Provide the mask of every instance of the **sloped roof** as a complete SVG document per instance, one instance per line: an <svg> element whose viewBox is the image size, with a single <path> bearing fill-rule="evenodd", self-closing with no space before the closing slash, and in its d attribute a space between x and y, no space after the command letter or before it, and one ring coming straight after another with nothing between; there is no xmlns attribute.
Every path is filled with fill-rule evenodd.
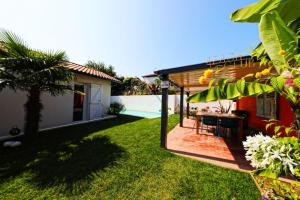
<svg viewBox="0 0 300 200"><path fill-rule="evenodd" d="M120 82L121 81L101 71L94 69L81 65L72 62L68 62L68 65L66 67L75 72L77 72L93 76L98 77L109 80L116 82Z"/></svg>

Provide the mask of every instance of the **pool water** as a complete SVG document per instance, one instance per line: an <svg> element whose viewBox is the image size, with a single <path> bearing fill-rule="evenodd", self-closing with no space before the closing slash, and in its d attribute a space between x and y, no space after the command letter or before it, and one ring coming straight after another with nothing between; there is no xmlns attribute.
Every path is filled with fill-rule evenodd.
<svg viewBox="0 0 300 200"><path fill-rule="evenodd" d="M161 117L161 113L157 112L152 112L142 111L126 110L125 111L121 111L120 114L128 115L133 116L147 118L156 118Z"/></svg>

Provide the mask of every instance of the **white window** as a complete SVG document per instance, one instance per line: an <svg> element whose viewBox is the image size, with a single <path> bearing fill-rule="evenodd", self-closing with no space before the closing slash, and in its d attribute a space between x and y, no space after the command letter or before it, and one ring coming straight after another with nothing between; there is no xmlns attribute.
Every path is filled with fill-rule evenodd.
<svg viewBox="0 0 300 200"><path fill-rule="evenodd" d="M256 100L256 116L271 119L276 119L277 117L277 98L278 98L276 93L270 93L268 94L263 94L257 97Z"/></svg>

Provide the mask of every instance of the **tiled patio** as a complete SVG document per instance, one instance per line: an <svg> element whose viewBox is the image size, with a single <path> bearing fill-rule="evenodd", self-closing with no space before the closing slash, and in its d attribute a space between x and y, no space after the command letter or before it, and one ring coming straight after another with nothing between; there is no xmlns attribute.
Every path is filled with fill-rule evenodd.
<svg viewBox="0 0 300 200"><path fill-rule="evenodd" d="M195 121L191 119L184 119L183 128L178 125L168 134L167 144L167 148L174 153L193 158L199 160L217 165L224 167L245 171L249 171L253 169L250 165L248 161L245 160L245 152L242 147L242 145L237 142L237 138L231 138L225 139L216 137L211 133L210 133L205 130L201 133L196 135Z"/></svg>

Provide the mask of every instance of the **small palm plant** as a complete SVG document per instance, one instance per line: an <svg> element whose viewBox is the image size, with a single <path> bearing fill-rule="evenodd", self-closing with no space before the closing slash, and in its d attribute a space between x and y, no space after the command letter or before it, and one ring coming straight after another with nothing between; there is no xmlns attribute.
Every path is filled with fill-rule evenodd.
<svg viewBox="0 0 300 200"><path fill-rule="evenodd" d="M216 107L212 107L215 108L217 112L222 113L229 113L232 105L232 102L229 102L228 106L224 106L221 102L222 101L218 101L219 106Z"/></svg>
<svg viewBox="0 0 300 200"><path fill-rule="evenodd" d="M0 92L6 87L15 91L19 90L27 92L27 101L25 105L25 119L24 132L25 136L33 136L37 134L39 127L39 123L41 119L41 111L43 107L41 101L41 94L45 92L49 93L54 96L62 94L67 90L72 88L67 84L72 78L72 73L65 67L67 60L65 52L51 52L53 51L44 52L35 50L29 47L20 37L13 33L5 30L0 30Z"/></svg>
<svg viewBox="0 0 300 200"><path fill-rule="evenodd" d="M161 83L160 79L154 79L156 80L152 83L150 83L148 84L148 88L149 90L151 95L155 95L159 94L160 90L160 87Z"/></svg>

